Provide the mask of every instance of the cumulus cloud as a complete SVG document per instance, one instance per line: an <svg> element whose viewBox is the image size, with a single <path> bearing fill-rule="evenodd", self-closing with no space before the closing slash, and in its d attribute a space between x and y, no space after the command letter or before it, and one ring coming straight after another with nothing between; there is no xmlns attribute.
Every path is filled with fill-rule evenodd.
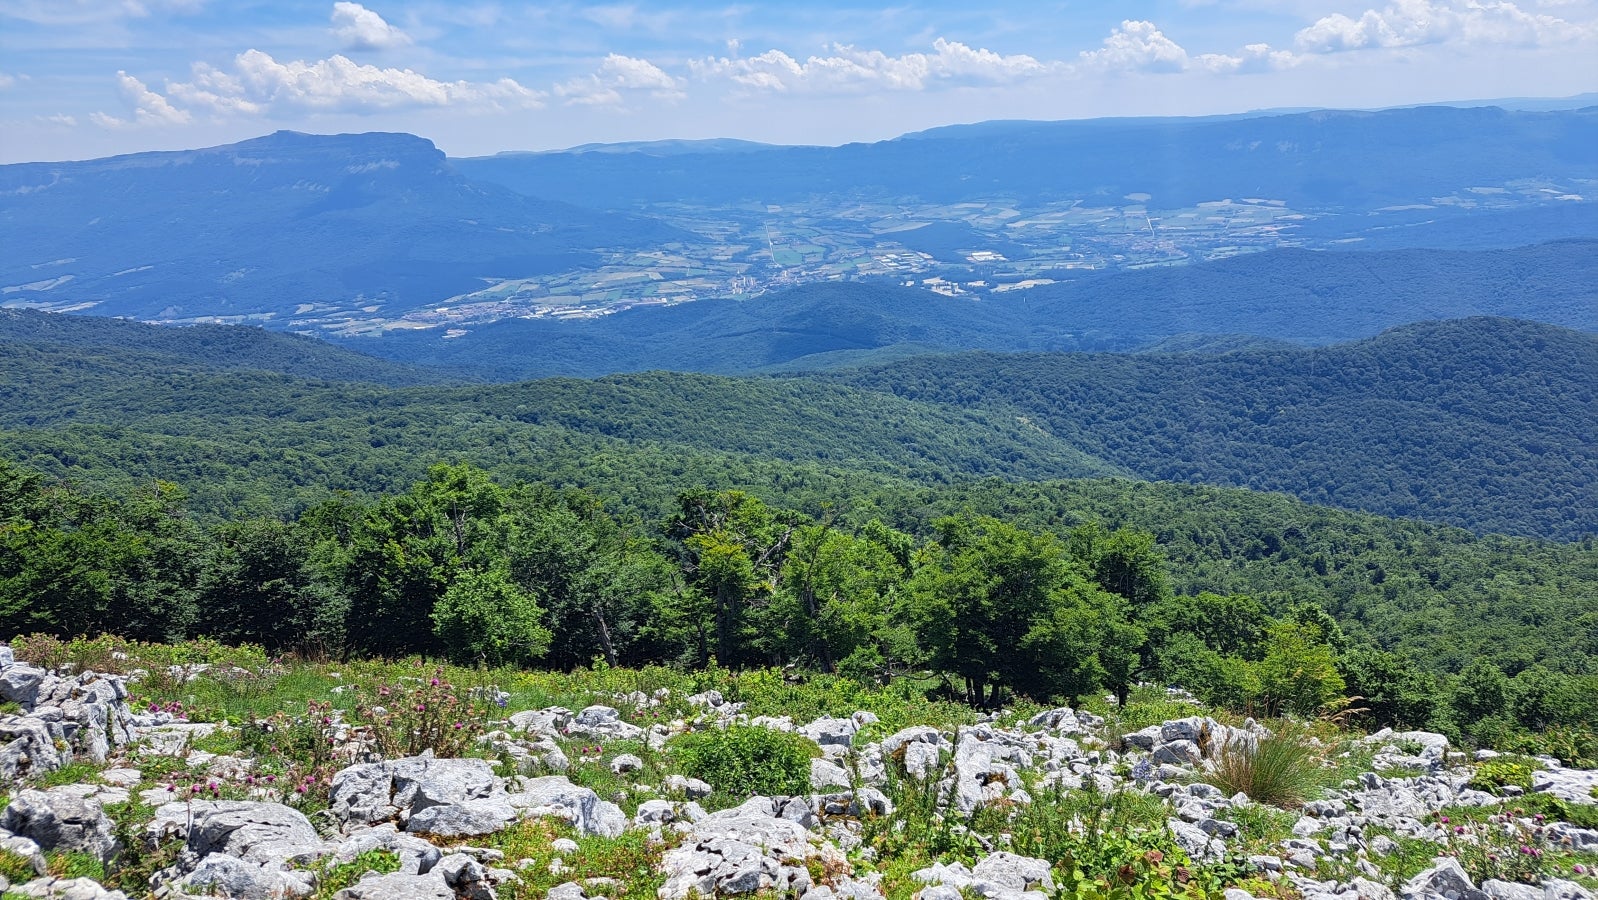
<svg viewBox="0 0 1598 900"><path fill-rule="evenodd" d="M229 71L202 63L194 65L190 81L167 83L165 96L152 91L131 76L121 73L125 94L132 100L136 111L131 120L120 120L97 113L93 120L109 127L136 123L187 122L193 110L211 114L286 115L306 113L369 113L411 108L442 107L471 110L537 107L544 95L507 78L492 82L437 81L410 69L384 68L356 63L340 54L316 62L276 60L267 53L253 49L238 55Z"/></svg>
<svg viewBox="0 0 1598 900"><path fill-rule="evenodd" d="M678 81L650 61L612 53L607 56L596 72L588 76L571 80L556 86L555 93L571 104L602 106L620 106L624 101L624 92L645 92L657 99L672 100L684 98Z"/></svg>
<svg viewBox="0 0 1598 900"><path fill-rule="evenodd" d="M117 77L120 91L133 108L133 112L128 118L119 118L98 112L91 114L91 120L105 128L119 128L135 126L182 125L190 121L191 115L188 111L174 107L167 98L151 90L139 79L119 70Z"/></svg>
<svg viewBox="0 0 1598 900"><path fill-rule="evenodd" d="M341 0L334 4L331 16L332 32L346 50L384 50L411 44L411 38L402 31L388 23L377 13L358 3Z"/></svg>
<svg viewBox="0 0 1598 900"><path fill-rule="evenodd" d="M1323 53L1379 48L1397 48L1458 41L1462 42L1537 46L1590 36L1592 27L1574 24L1554 16L1526 11L1508 0L1396 0L1380 10L1369 8L1356 19L1339 13L1323 17L1296 34L1296 45L1305 51Z"/></svg>
<svg viewBox="0 0 1598 900"><path fill-rule="evenodd" d="M1194 59L1195 65L1203 70L1220 74L1240 74L1276 71L1296 66L1302 61L1301 57L1289 51L1273 49L1268 43L1247 44L1237 55L1221 54L1201 54Z"/></svg>
<svg viewBox="0 0 1598 900"><path fill-rule="evenodd" d="M848 45L834 45L829 56L811 56L801 61L775 48L751 57L724 57L690 61L690 70L701 79L727 79L746 88L769 91L794 91L843 92L875 89L918 90L941 84L1014 82L1061 69L1060 65L1044 63L1028 55L1005 55L941 38L934 41L932 54L915 52L894 56L875 50L860 50Z"/></svg>
<svg viewBox="0 0 1598 900"><path fill-rule="evenodd" d="M1246 45L1238 54L1207 53L1194 56L1162 32L1153 22L1145 20L1125 20L1105 39L1100 49L1081 52L1080 59L1085 68L1107 71L1173 73L1195 70L1219 74L1232 74L1278 70L1296 65L1299 60L1292 52L1274 49L1263 43Z"/></svg>
<svg viewBox="0 0 1598 900"><path fill-rule="evenodd" d="M4 72L0 72L0 90L8 89L17 83L18 80L16 76Z"/></svg>
<svg viewBox="0 0 1598 900"><path fill-rule="evenodd" d="M1080 56L1084 64L1094 68L1155 72L1179 72L1189 67L1190 60L1186 50L1162 33L1153 22L1145 20L1125 20L1104 41L1100 49L1082 52Z"/></svg>

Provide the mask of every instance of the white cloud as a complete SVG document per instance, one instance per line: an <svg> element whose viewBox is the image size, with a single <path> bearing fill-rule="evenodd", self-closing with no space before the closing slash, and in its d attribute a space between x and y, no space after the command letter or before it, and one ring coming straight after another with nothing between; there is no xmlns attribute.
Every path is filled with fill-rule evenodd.
<svg viewBox="0 0 1598 900"><path fill-rule="evenodd" d="M1282 70L1299 64L1303 59L1290 51L1277 50L1264 43L1247 44L1238 55L1218 54L1201 54L1193 60L1199 68L1219 74L1241 74Z"/></svg>
<svg viewBox="0 0 1598 900"><path fill-rule="evenodd" d="M594 74L568 81L556 86L555 92L572 104L600 106L619 106L624 102L623 91L642 91L657 99L675 100L684 97L678 81L650 61L612 53L607 56Z"/></svg>
<svg viewBox="0 0 1598 900"><path fill-rule="evenodd" d="M469 111L540 107L544 95L507 78L492 82L437 81L410 69L384 68L356 63L340 54L316 62L276 60L267 53L252 49L237 56L230 71L202 63L195 64L190 81L166 83L166 96L153 92L131 76L121 73L125 93L133 100L136 112L131 122L95 113L95 122L110 127L134 123L187 122L192 111L224 116L233 114L285 116L308 113L362 114L412 108L445 107Z"/></svg>
<svg viewBox="0 0 1598 900"><path fill-rule="evenodd" d="M120 70L117 75L120 91L133 107L133 114L127 118L119 118L98 112L91 114L90 119L105 128L120 128L134 126L151 126L185 124L191 120L189 111L174 107L167 98L150 90L142 81Z"/></svg>
<svg viewBox="0 0 1598 900"><path fill-rule="evenodd" d="M331 16L332 32L346 50L384 50L407 45L412 42L409 36L383 19L379 14L358 3L341 0L334 4Z"/></svg>
<svg viewBox="0 0 1598 900"><path fill-rule="evenodd" d="M67 127L74 127L78 124L76 117L66 114L54 114L52 115L38 117L38 121L46 124Z"/></svg>
<svg viewBox="0 0 1598 900"><path fill-rule="evenodd" d="M1377 48L1394 48L1451 42L1536 46L1578 39L1592 34L1591 26L1578 25L1550 15L1529 12L1506 0L1396 0L1380 10L1368 9L1355 19L1339 13L1323 17L1297 33L1295 41L1302 50L1324 53Z"/></svg>
<svg viewBox="0 0 1598 900"><path fill-rule="evenodd" d="M4 72L0 72L0 90L8 89L17 83L18 77Z"/></svg>
<svg viewBox="0 0 1598 900"><path fill-rule="evenodd" d="M1083 65L1089 68L1110 71L1173 73L1196 70L1219 74L1236 74L1279 70L1298 64L1299 58L1289 51L1276 50L1263 43L1248 44L1237 54L1206 53L1194 56L1166 35L1152 22L1145 20L1126 20L1104 40L1102 48L1080 54Z"/></svg>
<svg viewBox="0 0 1598 900"><path fill-rule="evenodd" d="M875 89L922 90L942 83L1002 83L1038 76L1062 68L1057 64L1046 64L1028 55L1005 55L940 38L933 43L933 53L909 53L895 57L876 50L861 50L845 45L833 45L831 56L811 56L802 62L775 48L751 57L724 57L690 61L690 70L701 79L726 79L755 90L841 92Z"/></svg>
<svg viewBox="0 0 1598 900"><path fill-rule="evenodd" d="M1081 52L1080 57L1085 64L1093 68L1154 72L1181 72L1189 66L1189 57L1185 49L1162 33L1153 22L1145 20L1125 20L1104 41L1101 49Z"/></svg>

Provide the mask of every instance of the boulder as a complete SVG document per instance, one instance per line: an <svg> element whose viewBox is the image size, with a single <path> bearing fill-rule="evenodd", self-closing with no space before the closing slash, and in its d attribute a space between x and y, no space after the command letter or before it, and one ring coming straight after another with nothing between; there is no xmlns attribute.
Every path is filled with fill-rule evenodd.
<svg viewBox="0 0 1598 900"><path fill-rule="evenodd" d="M347 825L369 825L389 821L405 822L413 815L431 806L460 804L493 796L500 791L500 784L488 762L480 759L439 759L425 755L388 761L355 765L338 772L332 780L330 807L336 818Z"/></svg>
<svg viewBox="0 0 1598 900"><path fill-rule="evenodd" d="M813 740L819 745L837 745L845 747L852 746L854 736L860 728L860 724L853 718L836 718L825 717L797 728L798 733Z"/></svg>
<svg viewBox="0 0 1598 900"><path fill-rule="evenodd" d="M60 769L71 761L72 755L59 722L49 722L33 716L0 715L0 783L14 783L25 777L38 775Z"/></svg>
<svg viewBox="0 0 1598 900"><path fill-rule="evenodd" d="M1493 900L1544 900L1544 893L1542 889L1530 885L1493 879L1482 882L1481 891Z"/></svg>
<svg viewBox="0 0 1598 900"><path fill-rule="evenodd" d="M112 823L98 804L61 789L47 791L25 790L16 793L0 816L0 829L33 840L43 852L60 851L89 853L104 862L115 856L117 846Z"/></svg>
<svg viewBox="0 0 1598 900"><path fill-rule="evenodd" d="M1404 900L1432 900L1439 897L1448 900L1487 900L1487 895L1476 888L1457 860L1450 857L1438 857L1432 867L1417 874L1403 885L1401 893Z"/></svg>
<svg viewBox="0 0 1598 900"><path fill-rule="evenodd" d="M13 663L0 670L0 701L14 702L26 710L32 710L37 704L39 691L47 679L52 679L49 673L42 669L27 664Z"/></svg>
<svg viewBox="0 0 1598 900"><path fill-rule="evenodd" d="M576 786L563 776L547 776L524 781L517 792L508 794L505 798L512 807L523 810L529 815L540 816L551 815L565 819L583 835L619 836L627 826L627 817L615 804L602 800L590 789Z"/></svg>
<svg viewBox="0 0 1598 900"><path fill-rule="evenodd" d="M187 834L187 851L200 861L212 854L222 854L260 865L281 865L291 862L309 862L332 851L332 847L324 843L307 818L297 810L277 803L241 801L214 801L193 814L193 824Z"/></svg>
<svg viewBox="0 0 1598 900"><path fill-rule="evenodd" d="M455 892L440 874L413 875L397 873L382 875L370 874L355 884L334 894L334 900L456 900Z"/></svg>
<svg viewBox="0 0 1598 900"><path fill-rule="evenodd" d="M810 784L813 791L824 792L831 788L847 788L851 786L850 774L842 766L824 759L812 759L810 767Z"/></svg>
<svg viewBox="0 0 1598 900"><path fill-rule="evenodd" d="M13 885L5 893L6 898L20 897L32 900L127 900L126 894L120 891L109 890L88 877L65 879L46 877L32 880L22 885Z"/></svg>
<svg viewBox="0 0 1598 900"><path fill-rule="evenodd" d="M986 895L983 885L995 885L1004 890L1022 892L1037 889L1052 893L1054 886L1050 865L1047 861L1023 856L1007 852L997 852L984 857L971 870L975 886Z"/></svg>
<svg viewBox="0 0 1598 900"><path fill-rule="evenodd" d="M832 879L832 889L837 895L856 896L861 887L849 877L850 867L846 857L834 846L819 839L798 822L777 816L777 805L769 798L755 797L740 806L704 817L694 824L681 845L667 852L660 863L667 879L657 894L661 900L682 900L695 894L708 897L723 894L771 892L805 896L815 887L805 863L814 859L825 871L840 873Z"/></svg>
<svg viewBox="0 0 1598 900"><path fill-rule="evenodd" d="M237 900L279 900L285 898L309 896L315 889L314 875L310 872L287 870L257 865L233 856L217 853L203 858L178 884L184 894L222 897Z"/></svg>
<svg viewBox="0 0 1598 900"><path fill-rule="evenodd" d="M405 825L406 832L433 835L444 838L454 838L492 834L517 821L522 816L504 796L466 801L462 803L429 806L409 816Z"/></svg>
<svg viewBox="0 0 1598 900"><path fill-rule="evenodd" d="M665 778L662 783L662 790L668 794L681 795L691 799L700 799L708 796L714 792L714 788L703 780L677 775L672 775Z"/></svg>

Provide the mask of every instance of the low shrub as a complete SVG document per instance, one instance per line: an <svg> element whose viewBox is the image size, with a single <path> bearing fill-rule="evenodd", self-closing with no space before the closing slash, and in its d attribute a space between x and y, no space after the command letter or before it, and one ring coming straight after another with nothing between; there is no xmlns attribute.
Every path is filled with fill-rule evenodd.
<svg viewBox="0 0 1598 900"><path fill-rule="evenodd" d="M1518 787L1523 792L1529 792L1532 787L1532 768L1529 764L1513 759L1492 759L1480 763L1475 767L1469 786L1475 789L1498 795L1502 794L1505 787Z"/></svg>
<svg viewBox="0 0 1598 900"><path fill-rule="evenodd" d="M762 795L804 795L810 792L810 760L821 754L813 742L801 735L772 731L764 728L735 726L726 729L689 733L674 739L668 748L685 774L706 781L719 791L733 796Z"/></svg>

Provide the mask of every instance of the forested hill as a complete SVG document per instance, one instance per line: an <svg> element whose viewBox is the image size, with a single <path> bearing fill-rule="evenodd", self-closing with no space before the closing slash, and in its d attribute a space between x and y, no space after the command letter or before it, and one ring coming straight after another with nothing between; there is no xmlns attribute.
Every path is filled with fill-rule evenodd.
<svg viewBox="0 0 1598 900"><path fill-rule="evenodd" d="M593 381L559 379L503 385L393 389L371 384L317 381L264 372L219 372L168 366L173 357L120 349L0 342L0 453L57 476L122 488L157 478L176 481L194 495L197 513L218 517L242 510L291 513L336 489L365 493L396 490L423 476L438 458L469 461L520 477L571 485L624 484L636 503L664 502L686 486L732 486L762 479L817 485L907 479L934 483L985 475L1030 479L1125 473L1007 415L914 401L837 384L665 373L619 376Z"/></svg>
<svg viewBox="0 0 1598 900"><path fill-rule="evenodd" d="M922 289L877 283L821 283L745 300L708 300L662 308L640 308L585 321L510 319L446 339L439 331L397 331L378 338L351 338L346 347L410 363L460 367L500 380L558 375L590 376L653 369L730 373L805 369L869 361L874 354L958 350L1039 351L1127 350L1192 333L1227 333L1313 344L1359 339L1410 322L1481 315L1510 316L1598 333L1598 240L1571 240L1503 250L1464 252L1416 250L1372 252L1273 251L1179 267L1094 276L1002 295L947 297Z"/></svg>
<svg viewBox="0 0 1598 900"><path fill-rule="evenodd" d="M102 363L109 363L102 351L112 350L126 362L125 372L138 377L157 370L239 371L277 372L303 378L333 381L362 381L395 386L444 383L456 379L441 371L411 366L369 356L312 338L251 327L216 325L161 327L121 319L45 313L31 310L0 309L0 344L7 345L9 354L19 353L22 345L44 345L100 357Z"/></svg>
<svg viewBox="0 0 1598 900"><path fill-rule="evenodd" d="M910 399L1007 411L1090 453L1146 478L1283 491L1317 503L1452 523L1476 530L1572 539L1598 532L1598 351L1596 337L1525 321L1479 318L1405 326L1365 341L1320 349L1251 351L1222 354L970 354L912 359L886 366L824 377Z"/></svg>
<svg viewBox="0 0 1598 900"><path fill-rule="evenodd" d="M1363 342L1320 349L1273 348L1205 354L969 354L921 358L845 373L780 378L651 373L506 384L394 388L251 371L221 371L168 354L112 345L0 342L0 453L57 475L122 487L155 477L176 480L190 490L202 515L226 515L235 510L294 512L330 490L392 491L422 476L433 458L464 460L519 477L576 485L624 484L640 507L657 506L685 486L786 482L799 495L820 500L819 485L945 483L991 476L1014 480L1114 475L1284 491L1317 503L1450 523L1476 530L1565 539L1598 533L1597 337L1517 320L1475 319L1407 326Z"/></svg>

